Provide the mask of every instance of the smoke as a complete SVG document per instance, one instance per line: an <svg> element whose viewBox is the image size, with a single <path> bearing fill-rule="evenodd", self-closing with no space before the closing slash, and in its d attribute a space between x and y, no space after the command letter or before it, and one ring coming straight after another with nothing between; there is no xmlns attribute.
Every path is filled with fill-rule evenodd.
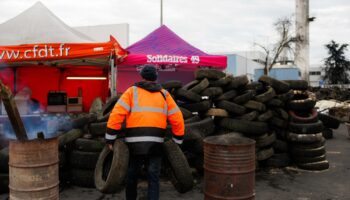
<svg viewBox="0 0 350 200"><path fill-rule="evenodd" d="M30 115L21 117L25 128L27 133L28 139L33 139L37 138L37 132L43 132L46 139L51 138L57 137L61 132L65 132L71 129L72 125L69 115L65 114L46 114L42 115ZM8 118L6 119L0 128L0 134L3 134L3 139L17 139L14 131L10 122Z"/></svg>

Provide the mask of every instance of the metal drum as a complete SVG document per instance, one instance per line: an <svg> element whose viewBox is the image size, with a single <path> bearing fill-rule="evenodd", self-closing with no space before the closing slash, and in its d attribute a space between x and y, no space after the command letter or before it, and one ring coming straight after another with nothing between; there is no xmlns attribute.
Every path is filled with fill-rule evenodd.
<svg viewBox="0 0 350 200"><path fill-rule="evenodd" d="M59 161L58 156L58 141L56 137L52 139L40 139L24 141L10 141L9 150L9 176L10 200L25 200L23 199L32 200L55 200L59 199L59 178L58 165Z"/></svg>
<svg viewBox="0 0 350 200"><path fill-rule="evenodd" d="M255 141L251 139L228 134L226 135L207 137L204 141L204 191L206 200L248 200L255 199Z"/></svg>

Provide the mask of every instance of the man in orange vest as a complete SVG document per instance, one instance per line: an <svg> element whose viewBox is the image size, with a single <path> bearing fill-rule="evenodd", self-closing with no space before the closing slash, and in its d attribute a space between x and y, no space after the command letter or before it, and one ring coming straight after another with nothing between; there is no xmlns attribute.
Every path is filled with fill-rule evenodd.
<svg viewBox="0 0 350 200"><path fill-rule="evenodd" d="M115 139L122 137L121 130L123 121L126 120L126 126L125 141L129 147L130 155L129 167L127 176L126 191L126 200L136 200L137 194L137 182L139 172L143 164L147 164L148 178L148 200L159 200L159 177L161 165L162 149L162 144L164 140L167 124L167 120L172 125L173 141L181 145L184 134L184 122L182 114L180 110L171 96L166 90L162 89L161 85L156 83L158 75L156 68L152 65L145 65L141 71L142 81L127 89L117 102L110 115L107 125L107 131L105 136L107 143L111 149Z"/></svg>

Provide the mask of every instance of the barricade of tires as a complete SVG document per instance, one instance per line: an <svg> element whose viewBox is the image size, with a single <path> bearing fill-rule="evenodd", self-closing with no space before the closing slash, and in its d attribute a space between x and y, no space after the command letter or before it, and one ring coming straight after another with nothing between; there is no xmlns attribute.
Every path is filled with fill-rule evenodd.
<svg viewBox="0 0 350 200"><path fill-rule="evenodd" d="M290 145L290 155L297 166L302 169L311 170L324 170L329 168L329 164L326 159L325 138L323 137L324 127L323 123L319 118L320 115L314 107L316 103L316 99L315 95L307 90L308 86L306 81L295 81L290 83L290 86L293 91L294 95L292 99L288 104L289 113L290 115L289 132L287 137Z"/></svg>
<svg viewBox="0 0 350 200"><path fill-rule="evenodd" d="M328 167L309 167L309 165L317 165L316 161L322 163L318 165L326 166L328 163L325 159L324 139L321 134L328 129L323 129L322 121L318 121L318 114L314 107L316 102L313 93L307 91L308 85L306 81L280 81L268 76L261 76L258 82L249 82L247 76L228 76L223 72L210 69L200 69L195 72L195 80L185 85L178 81L171 81L163 83L163 87L169 91L176 100L183 114L185 120L186 134L182 148L191 166L201 173L203 164L203 138L210 135L233 134L242 137L248 137L256 140L257 162L260 166L275 167L285 167L294 163L302 169L317 170L327 169ZM313 135L317 140L307 142ZM293 142L294 137L303 138ZM318 156L320 161L310 159ZM314 152L304 154L307 150ZM319 151L313 150L319 148ZM334 124L332 127L337 128Z"/></svg>

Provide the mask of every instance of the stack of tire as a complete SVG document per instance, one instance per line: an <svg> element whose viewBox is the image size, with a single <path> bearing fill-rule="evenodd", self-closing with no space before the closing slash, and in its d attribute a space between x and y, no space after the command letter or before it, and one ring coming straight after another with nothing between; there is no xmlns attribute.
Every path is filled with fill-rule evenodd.
<svg viewBox="0 0 350 200"><path fill-rule="evenodd" d="M319 120L317 111L314 107L316 103L316 99L314 94L308 91L308 85L306 81L298 80L296 81L287 81L293 91L294 96L288 103L289 113L290 115L289 132L287 136L289 143L289 149L291 157L298 168L309 170L324 170L329 168L329 164L326 158L325 139L322 134L324 127L322 121Z"/></svg>
<svg viewBox="0 0 350 200"><path fill-rule="evenodd" d="M263 75L259 78L259 82L263 85L262 89L257 90L257 95L255 99L260 102L265 103L266 107L266 112L262 113L258 116L258 121L267 122L269 127L269 138L265 133L265 137L261 137L257 139L257 146L259 147L263 144L271 144L273 151L273 155L271 148L264 151L264 155L269 158L261 162L262 166L271 167L285 167L290 165L290 157L288 153L288 145L286 139L287 129L288 125L289 115L286 108L286 104L293 96L288 83L273 78L268 76Z"/></svg>
<svg viewBox="0 0 350 200"><path fill-rule="evenodd" d="M59 141L60 175L60 184L70 183L82 187L95 188L94 179L94 173L98 157L100 153L105 145L104 138L106 127L106 122L108 119L109 114L118 98L118 96L109 100L102 108L102 103L100 98L95 99L90 108L89 114L81 115L72 120L72 124L69 126L73 128L58 137ZM64 125L64 127L69 127L68 125Z"/></svg>
<svg viewBox="0 0 350 200"><path fill-rule="evenodd" d="M216 106L229 111L230 117L221 119L218 125L221 128L236 132L241 133L245 136L256 140L257 160L261 162L265 165L277 167L283 167L287 165L289 159L286 153L286 147L285 143L277 130L283 130L287 127L288 114L284 109L284 98L288 97L289 91L288 84L266 76L262 76L259 80L259 82L248 83L248 80L246 76L240 76L232 78L231 91L236 91L236 96L231 99L218 102ZM275 155L275 146L279 149L276 152L280 153ZM275 145L278 137L278 145Z"/></svg>
<svg viewBox="0 0 350 200"><path fill-rule="evenodd" d="M324 130L322 132L324 138L327 139L332 139L333 137L333 131L334 129L338 129L340 125L340 121L336 118L332 116L319 112L318 115L320 122L321 120L324 126Z"/></svg>
<svg viewBox="0 0 350 200"><path fill-rule="evenodd" d="M104 141L101 141L95 139L79 138L74 141L73 147L68 155L69 172L70 182L77 186L91 188L95 188L94 174L97 161L101 151L105 145Z"/></svg>
<svg viewBox="0 0 350 200"><path fill-rule="evenodd" d="M0 194L7 193L9 192L9 186L8 188L9 182L9 168L8 164L9 160L9 151L8 147L7 147L0 149Z"/></svg>

